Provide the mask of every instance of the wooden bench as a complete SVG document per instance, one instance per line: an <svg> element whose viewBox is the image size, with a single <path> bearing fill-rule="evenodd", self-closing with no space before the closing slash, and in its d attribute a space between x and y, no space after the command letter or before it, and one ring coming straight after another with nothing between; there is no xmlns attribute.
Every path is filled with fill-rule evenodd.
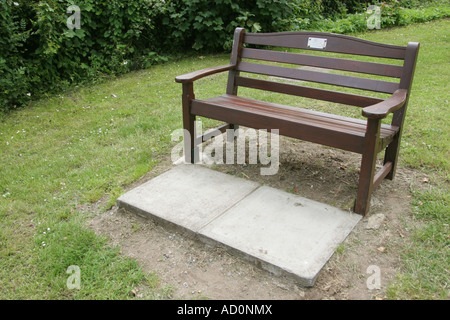
<svg viewBox="0 0 450 320"><path fill-rule="evenodd" d="M279 134L357 153L362 155L358 189L354 208L355 212L364 215L369 211L371 194L384 178L393 179L395 172L404 120L420 43L411 42L405 47L372 42L344 35L313 32L248 33L238 27L235 31L230 64L197 71L176 77L176 82L182 83L183 124L189 135L185 140L185 156L187 162L195 163L197 146L205 137L195 138L194 121L199 116L224 121L225 125L218 128L222 133L227 129L236 129L240 125L256 129L279 129ZM363 116L368 120L351 118L247 98L238 95L238 87L245 87L361 107ZM225 95L202 100L195 98L193 84L195 80L214 74L228 71L228 81ZM377 173L375 167L378 152L385 150L384 165ZM346 59L313 54L317 51L331 53L346 54ZM309 82L334 86L333 90L304 86ZM382 58L382 63L354 60L362 56ZM358 89L358 94L334 90L335 86ZM389 77L389 81L367 77L360 77L361 74ZM382 123L389 113L393 113L391 124ZM290 48L290 52L280 51L279 47ZM352 74L336 74L335 70L344 71ZM384 93L383 98L378 94L366 95L370 92ZM291 81L280 81L287 78Z"/></svg>

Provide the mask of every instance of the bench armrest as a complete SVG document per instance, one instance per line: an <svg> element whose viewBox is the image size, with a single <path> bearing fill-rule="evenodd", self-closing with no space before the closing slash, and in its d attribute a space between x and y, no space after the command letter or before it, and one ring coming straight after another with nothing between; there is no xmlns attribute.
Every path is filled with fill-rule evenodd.
<svg viewBox="0 0 450 320"><path fill-rule="evenodd" d="M392 96L385 100L376 104L363 108L362 115L368 118L375 119L381 119L386 117L390 113L395 111L400 108L405 104L407 95L407 89L399 89L394 92Z"/></svg>
<svg viewBox="0 0 450 320"><path fill-rule="evenodd" d="M226 65L208 68L197 71L190 73L178 76L174 80L179 83L183 83L192 82L196 80L213 74L230 70L236 67L236 65L232 64L228 64L230 65Z"/></svg>

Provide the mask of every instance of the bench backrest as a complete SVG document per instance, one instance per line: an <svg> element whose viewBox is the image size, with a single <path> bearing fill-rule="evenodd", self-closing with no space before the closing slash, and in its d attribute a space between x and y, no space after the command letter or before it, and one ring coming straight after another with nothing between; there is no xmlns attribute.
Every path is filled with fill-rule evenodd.
<svg viewBox="0 0 450 320"><path fill-rule="evenodd" d="M237 28L235 32L231 60L231 64L237 64L236 70L230 71L227 88L227 94L236 94L239 86L288 94L343 104L364 107L380 102L383 98L324 89L307 87L297 84L275 81L280 78L325 84L334 86L351 88L388 94L392 94L398 89L407 89L409 93L413 78L419 44L411 41L406 47L373 42L349 36L336 34L313 32L246 33L243 28ZM347 59L318 55L270 50L274 47L278 47L335 53L351 55L351 59ZM402 64L395 64L361 61L355 60L357 56L367 56L390 59L403 60ZM404 117L405 106L394 114L393 124L400 126ZM363 74L388 77L390 81L357 76ZM265 79L245 76L246 73L266 75L271 77ZM326 69L352 72L352 75L329 73ZM272 64L273 62L294 65L300 67L286 67Z"/></svg>

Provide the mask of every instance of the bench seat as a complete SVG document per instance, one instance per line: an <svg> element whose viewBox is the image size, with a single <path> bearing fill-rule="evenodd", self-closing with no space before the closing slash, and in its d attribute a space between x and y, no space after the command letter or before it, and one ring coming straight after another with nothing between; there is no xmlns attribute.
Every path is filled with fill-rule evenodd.
<svg viewBox="0 0 450 320"><path fill-rule="evenodd" d="M191 113L199 116L203 116L218 120L259 129L279 129L279 134L285 136L309 141L345 150L362 154L367 126L367 120L363 120L341 116L279 104L246 98L228 94L217 97L203 100L192 100ZM379 148L383 148L391 142L399 131L398 127L385 124L381 124Z"/></svg>

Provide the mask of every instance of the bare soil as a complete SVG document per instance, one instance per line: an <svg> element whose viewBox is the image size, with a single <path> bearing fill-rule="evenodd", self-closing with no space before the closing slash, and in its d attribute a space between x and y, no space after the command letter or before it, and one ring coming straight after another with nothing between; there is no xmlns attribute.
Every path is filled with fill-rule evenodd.
<svg viewBox="0 0 450 320"><path fill-rule="evenodd" d="M207 299L242 300L275 299L279 300L306 299L316 300L321 299L386 299L386 290L401 269L400 253L409 243L410 228L413 224L411 217L411 197L409 191L412 185L420 187L430 181L424 174L400 166L393 181L386 180L374 191L369 215L363 218L323 268L313 288L303 288L290 278L274 275L217 247L212 247L194 241L187 236L166 228L153 221L115 207L105 212L92 205L88 210L94 215L89 225L99 234L108 236L111 244L120 247L123 255L136 259L147 272L154 273L160 280L160 294L155 298L168 299ZM260 176L260 165L213 165L212 169L277 188L344 209L352 208L355 196L361 157L355 154L287 138L280 138L280 166L277 175ZM160 165L142 179L129 187L130 189L168 170L174 166L169 159L164 159ZM371 289L366 283L373 273L368 266L376 266L380 269L381 289ZM148 291L144 288L136 288L131 294L146 298ZM375 215L382 221L373 226L371 220Z"/></svg>

